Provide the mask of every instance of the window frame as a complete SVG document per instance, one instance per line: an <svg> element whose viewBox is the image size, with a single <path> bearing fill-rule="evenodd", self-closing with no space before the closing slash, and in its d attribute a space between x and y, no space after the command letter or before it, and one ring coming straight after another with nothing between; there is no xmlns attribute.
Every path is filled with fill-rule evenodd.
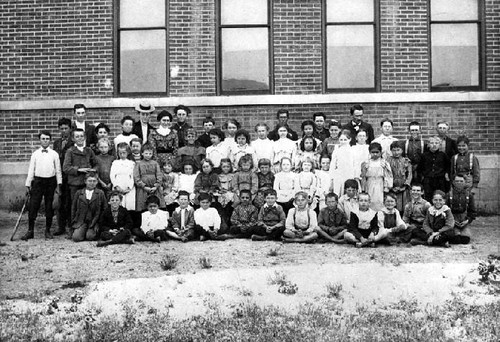
<svg viewBox="0 0 500 342"><path fill-rule="evenodd" d="M169 54L169 1L165 0L165 26L137 27L132 27L120 28L120 0L114 0L114 18L115 18L113 26L114 60L114 92L115 96L169 96L170 75ZM165 57L166 77L165 92L127 92L121 91L121 69L120 65L121 61L120 47L121 49L120 34L123 31L148 31L152 30L165 30L165 48L166 52Z"/></svg>
<svg viewBox="0 0 500 342"><path fill-rule="evenodd" d="M323 88L325 93L347 93L370 92L380 92L381 87L380 84L381 77L380 54L381 49L380 44L380 1L376 0L373 0L373 13L374 17L372 21L342 22L327 22L327 4L328 0L322 0L322 43L323 49L322 53L323 63ZM327 26L355 26L357 25L373 25L374 61L374 72L373 87L351 88L328 88L328 58L327 53L328 47Z"/></svg>
<svg viewBox="0 0 500 342"><path fill-rule="evenodd" d="M272 36L273 38L273 16L272 1L267 0L267 24L227 24L223 25L221 22L221 11L222 7L221 0L215 0L216 26L215 34L216 56L216 95L247 95L274 94L274 53ZM269 88L268 90L256 90L224 91L222 88L223 66L222 53L222 30L226 28L238 28L242 29L247 28L268 28L268 62L269 74L268 78Z"/></svg>
<svg viewBox="0 0 500 342"><path fill-rule="evenodd" d="M429 66L429 88L431 92L465 91L483 91L486 87L486 81L485 79L486 71L485 48L486 44L485 21L485 15L484 4L482 0L477 0L477 20L432 20L431 5L432 0L427 0L428 16L428 26L427 24L428 40ZM478 50L478 86L447 86L439 87L433 86L432 73L433 68L432 61L432 24L476 24L478 29L477 30L478 38L477 36Z"/></svg>

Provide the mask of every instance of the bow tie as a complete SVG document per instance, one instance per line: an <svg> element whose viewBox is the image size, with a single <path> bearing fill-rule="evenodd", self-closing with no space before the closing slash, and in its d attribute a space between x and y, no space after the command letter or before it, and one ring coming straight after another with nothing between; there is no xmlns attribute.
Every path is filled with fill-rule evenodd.
<svg viewBox="0 0 500 342"><path fill-rule="evenodd" d="M42 153L48 153L48 150L46 149L42 149Z"/></svg>

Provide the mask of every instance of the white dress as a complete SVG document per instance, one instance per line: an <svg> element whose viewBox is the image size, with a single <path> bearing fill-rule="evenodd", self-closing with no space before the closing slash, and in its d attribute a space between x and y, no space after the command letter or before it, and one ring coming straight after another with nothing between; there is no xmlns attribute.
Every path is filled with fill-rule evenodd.
<svg viewBox="0 0 500 342"><path fill-rule="evenodd" d="M115 151L116 150L117 152L117 147L119 143L125 142L130 145L130 141L135 138L138 138L138 136L134 134L131 134L126 136L122 134L119 134L118 136L114 138Z"/></svg>
<svg viewBox="0 0 500 342"><path fill-rule="evenodd" d="M133 172L134 170L135 162L130 160L123 160L119 159L114 161L111 166L110 173L110 177L113 187L117 186L124 190L129 188L130 192L123 194L122 205L124 207L128 210L135 210L136 206L136 190L134 184Z"/></svg>
<svg viewBox="0 0 500 342"><path fill-rule="evenodd" d="M353 179L355 176L352 150L350 145L341 145L332 152L331 162L330 167L330 174L333 179L333 190L339 197L343 195L344 189L344 182L348 179Z"/></svg>
<svg viewBox="0 0 500 342"><path fill-rule="evenodd" d="M291 159L292 163L294 162L297 149L295 142L287 138L283 138L285 139L280 139L274 142L273 143L273 158L272 162L274 166L274 172L277 173L281 171L280 167L280 163L282 158L287 157ZM293 163L292 168L293 170Z"/></svg>
<svg viewBox="0 0 500 342"><path fill-rule="evenodd" d="M362 163L369 160L370 158L369 147L368 143L364 145L355 145L351 146L354 166L354 177L357 178L361 179L361 167Z"/></svg>
<svg viewBox="0 0 500 342"><path fill-rule="evenodd" d="M268 159L272 164L273 162L273 151L272 146L274 142L267 138L265 139L257 139L251 142L251 145L255 150L257 161L261 159Z"/></svg>

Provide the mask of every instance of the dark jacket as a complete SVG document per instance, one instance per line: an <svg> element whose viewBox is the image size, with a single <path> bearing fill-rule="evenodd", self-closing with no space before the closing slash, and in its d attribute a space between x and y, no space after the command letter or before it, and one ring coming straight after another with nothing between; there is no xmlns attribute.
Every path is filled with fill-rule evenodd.
<svg viewBox="0 0 500 342"><path fill-rule="evenodd" d="M137 135L140 139L144 141L144 139L142 131L142 126L140 121L138 121L134 123L133 126L131 133ZM147 136L144 138L146 139L148 138L151 131L154 130L154 127L148 123L147 126Z"/></svg>
<svg viewBox="0 0 500 342"><path fill-rule="evenodd" d="M180 207L177 207L172 214L172 217L170 221L172 230L173 229L181 229L181 218ZM194 216L194 211L192 207L188 207L187 210L188 208L185 218L185 228L186 230L193 229L195 225Z"/></svg>
<svg viewBox="0 0 500 342"><path fill-rule="evenodd" d="M86 146L90 146L97 143L97 137L94 125L89 123L90 122L85 121L85 130L86 142ZM73 131L77 128L75 122L73 121L72 120L71 129Z"/></svg>
<svg viewBox="0 0 500 342"><path fill-rule="evenodd" d="M84 147L83 153L75 146L71 146L67 151L65 155L63 166L63 171L68 177L68 185L80 186L86 183L84 181L85 173L78 172L78 168L93 168L96 164L95 155L90 147Z"/></svg>
<svg viewBox="0 0 500 342"><path fill-rule="evenodd" d="M107 231L114 229L118 229L122 228L132 230L133 226L133 222L129 213L124 207L120 206L118 210L117 222L115 223L113 219L112 211L109 205L106 210L102 213L99 224L101 233Z"/></svg>
<svg viewBox="0 0 500 342"><path fill-rule="evenodd" d="M355 138L358 131L361 129L365 130L367 133L367 144L370 144L375 137L374 136L374 132L373 128L369 123L362 121L361 122L359 126L356 126L360 129L356 129L352 122L352 120L349 121L349 122L342 127L342 129L346 129L350 131L351 133L351 145L354 145L356 142Z"/></svg>
<svg viewBox="0 0 500 342"><path fill-rule="evenodd" d="M98 224L101 216L107 207L107 203L105 195L103 191L99 189L94 189L91 199L87 201L85 189L81 189L76 192L72 205L72 210L71 215L72 219L71 226L75 227L85 223L87 224L89 229L96 229L97 232L99 227Z"/></svg>

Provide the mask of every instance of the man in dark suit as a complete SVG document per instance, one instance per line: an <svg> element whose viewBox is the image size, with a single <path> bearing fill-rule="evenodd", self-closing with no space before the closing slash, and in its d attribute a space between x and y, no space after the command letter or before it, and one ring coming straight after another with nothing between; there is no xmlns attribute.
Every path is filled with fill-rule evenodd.
<svg viewBox="0 0 500 342"><path fill-rule="evenodd" d="M137 105L135 109L139 116L139 121L135 122L131 133L137 135L143 142L144 145L147 141L149 134L154 128L149 122L151 114L155 111L155 107L148 102L144 101Z"/></svg>
<svg viewBox="0 0 500 342"><path fill-rule="evenodd" d="M445 153L451 161L452 156L458 153L458 150L456 141L448 136L448 134L450 127L448 122L444 121L439 121L437 124L436 130L441 141L439 150Z"/></svg>
<svg viewBox="0 0 500 342"><path fill-rule="evenodd" d="M71 132L79 128L84 130L86 139L85 146L89 146L97 143L97 138L94 125L86 121L86 108L84 104L74 104L74 112L75 120L71 124Z"/></svg>
<svg viewBox="0 0 500 342"><path fill-rule="evenodd" d="M284 109L280 109L277 113L278 124L283 125L284 125L288 128L288 132L287 137L293 141L297 141L298 140L298 136L296 132L292 130L290 126L288 126L289 112L288 110ZM271 140L276 141L280 138L277 132L277 127L275 127L270 133L269 131L268 138Z"/></svg>
<svg viewBox="0 0 500 342"><path fill-rule="evenodd" d="M362 120L364 112L363 108L360 104L352 106L350 109L351 119L347 124L342 127L342 129L346 129L350 131L352 140L351 141L351 145L354 145L356 140L355 139L357 133L361 128L367 132L367 141L368 145L374 138L374 131L372 126L366 122Z"/></svg>

